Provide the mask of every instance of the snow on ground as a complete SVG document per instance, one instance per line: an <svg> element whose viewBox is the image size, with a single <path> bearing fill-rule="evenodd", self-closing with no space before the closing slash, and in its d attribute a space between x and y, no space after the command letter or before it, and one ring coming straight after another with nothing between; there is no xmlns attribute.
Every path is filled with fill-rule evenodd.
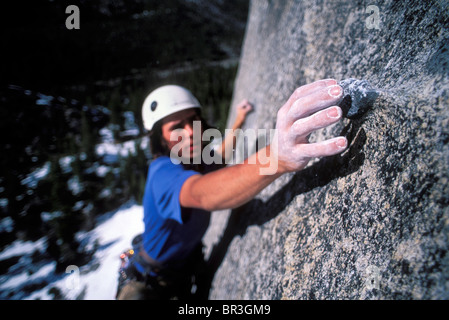
<svg viewBox="0 0 449 320"><path fill-rule="evenodd" d="M29 264L33 261L31 254L44 251L46 246L46 239L44 238L36 242L30 242L16 241L0 253L0 260L21 256L16 265L10 267L7 274L0 276L0 299L40 299L44 300L53 299L55 292L60 292L65 299L106 300L115 299L120 261L120 254L131 247L131 242L134 237L143 231L143 208L135 204L128 204L122 208L100 217L95 228L88 232L78 234L78 240L87 248L97 248L93 257L89 263L83 266L67 266L65 274L58 275L54 273L57 264L53 261L40 262L30 268ZM28 264L26 269L19 265ZM34 286L38 290L32 292Z"/></svg>
<svg viewBox="0 0 449 320"><path fill-rule="evenodd" d="M100 248L94 256L100 263L99 267L95 271L82 275L83 269L80 270L80 284L79 288L86 287L87 289L84 299L88 300L95 299L114 299L116 293L118 274L120 263L119 255L125 250L131 248L131 240L138 234L143 232L143 207L136 205L119 211L107 220L94 229L90 239L98 239Z"/></svg>
<svg viewBox="0 0 449 320"><path fill-rule="evenodd" d="M18 240L14 242L1 252L0 253L0 260L4 260L10 258L14 256L21 255L31 254L35 251L38 250L42 251L43 248L45 248L45 239L41 239L35 242Z"/></svg>

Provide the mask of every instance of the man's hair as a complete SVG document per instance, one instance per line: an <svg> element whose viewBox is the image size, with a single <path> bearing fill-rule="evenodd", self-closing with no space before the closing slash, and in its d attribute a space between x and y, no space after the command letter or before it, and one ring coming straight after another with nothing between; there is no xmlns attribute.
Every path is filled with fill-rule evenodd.
<svg viewBox="0 0 449 320"><path fill-rule="evenodd" d="M162 120L161 120L157 122L156 122L153 127L149 134L150 140L150 148L153 159L155 159L162 156L169 156L170 151L169 151L167 146L162 136Z"/></svg>

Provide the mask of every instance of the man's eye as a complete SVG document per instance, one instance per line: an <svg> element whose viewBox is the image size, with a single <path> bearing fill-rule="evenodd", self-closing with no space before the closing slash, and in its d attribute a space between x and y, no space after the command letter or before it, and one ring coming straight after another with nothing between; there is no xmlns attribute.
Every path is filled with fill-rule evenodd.
<svg viewBox="0 0 449 320"><path fill-rule="evenodd" d="M170 127L170 130L174 131L175 130L180 129L184 128L183 127L182 123L177 123L179 124L175 124Z"/></svg>

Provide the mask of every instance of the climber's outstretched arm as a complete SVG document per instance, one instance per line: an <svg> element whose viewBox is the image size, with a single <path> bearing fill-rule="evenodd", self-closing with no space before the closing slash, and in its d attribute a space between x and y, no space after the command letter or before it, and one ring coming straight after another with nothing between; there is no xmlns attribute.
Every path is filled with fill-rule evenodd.
<svg viewBox="0 0 449 320"><path fill-rule="evenodd" d="M335 155L344 151L348 145L345 137L339 137L316 143L309 143L307 137L315 130L329 126L339 121L342 115L341 109L336 105L341 99L343 93L341 88L335 80L329 79L320 81L298 88L277 112L276 132L271 144L250 157L244 163L228 167L203 175L195 175L186 180L182 187L180 194L180 202L183 207L189 207L200 208L211 211L238 207L249 201L263 189L284 173L302 170L312 158ZM262 151L264 156L268 154L269 162L259 160L265 157L258 157Z"/></svg>
<svg viewBox="0 0 449 320"><path fill-rule="evenodd" d="M231 128L232 132L242 127L245 121L247 116L253 109L252 105L250 103L246 98L237 105L236 109L236 118ZM218 152L221 156L223 160L223 163L228 164L232 156L232 150L235 149L237 139L235 135L230 134L225 137L222 143L220 148L219 148ZM228 150L228 152L225 151Z"/></svg>

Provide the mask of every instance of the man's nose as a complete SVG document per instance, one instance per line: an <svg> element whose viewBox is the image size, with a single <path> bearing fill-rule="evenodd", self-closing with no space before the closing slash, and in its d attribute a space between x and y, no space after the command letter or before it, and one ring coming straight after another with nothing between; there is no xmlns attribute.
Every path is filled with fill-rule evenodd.
<svg viewBox="0 0 449 320"><path fill-rule="evenodd" d="M190 123L186 123L186 126L185 124L184 128L186 131L186 132L189 136L193 136L193 125Z"/></svg>

